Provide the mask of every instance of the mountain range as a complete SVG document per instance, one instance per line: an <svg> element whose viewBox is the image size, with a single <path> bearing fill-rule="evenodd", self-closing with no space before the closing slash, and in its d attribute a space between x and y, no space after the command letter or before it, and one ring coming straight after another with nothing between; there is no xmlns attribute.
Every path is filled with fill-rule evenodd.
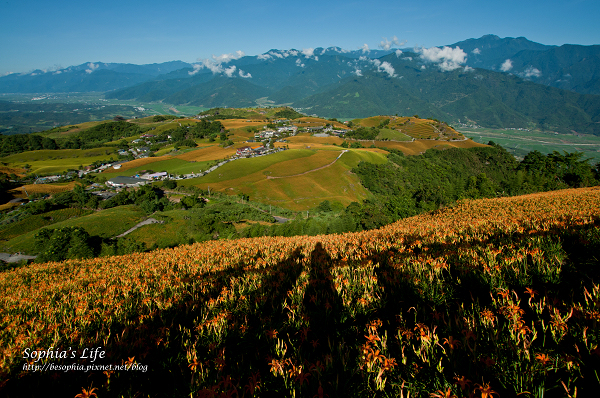
<svg viewBox="0 0 600 398"><path fill-rule="evenodd" d="M491 34L477 39L471 39L441 47L406 49L366 50L347 51L337 47L297 50L271 50L258 56L246 56L242 53L227 54L193 64L178 61L148 65L89 63L61 70L14 74L0 78L0 93L98 91L106 92L106 98L160 101L176 105L186 104L207 107L243 107L257 105L257 100L269 104L286 104L318 116L351 118L382 114L421 115L448 121L495 127L537 128L564 133L572 132L600 134L600 46L585 46L575 45L549 46L530 41L525 38L500 38Z"/></svg>

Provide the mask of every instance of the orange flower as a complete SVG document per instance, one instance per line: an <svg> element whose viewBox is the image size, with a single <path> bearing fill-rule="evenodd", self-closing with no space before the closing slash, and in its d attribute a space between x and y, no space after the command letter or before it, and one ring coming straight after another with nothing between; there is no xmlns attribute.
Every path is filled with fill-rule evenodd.
<svg viewBox="0 0 600 398"><path fill-rule="evenodd" d="M481 394L481 398L493 398L494 395L499 397L499 394L490 388L489 383L487 383L482 386L478 384L476 384L475 392L476 391L480 390Z"/></svg>
<svg viewBox="0 0 600 398"><path fill-rule="evenodd" d="M467 377L463 376L459 376L461 377L455 376L454 379L456 380L454 384L459 385L461 388L463 390L469 387L471 380L465 378Z"/></svg>
<svg viewBox="0 0 600 398"><path fill-rule="evenodd" d="M76 395L75 398L86 398L97 397L97 395L94 391L98 389L96 388L91 388L88 390L82 388L82 393Z"/></svg>
<svg viewBox="0 0 600 398"><path fill-rule="evenodd" d="M461 345L460 341L457 340L452 337L454 336L449 336L449 338L444 338L443 343L444 344L448 344L449 348L452 350L459 347Z"/></svg>
<svg viewBox="0 0 600 398"><path fill-rule="evenodd" d="M540 353L536 355L536 360L537 360L544 366L548 365L551 361L552 363L552 358L548 357L547 355L543 353Z"/></svg>
<svg viewBox="0 0 600 398"><path fill-rule="evenodd" d="M435 393L430 393L430 397L435 398L457 398L457 396L451 393L451 387L447 387L449 388L445 391L439 390Z"/></svg>

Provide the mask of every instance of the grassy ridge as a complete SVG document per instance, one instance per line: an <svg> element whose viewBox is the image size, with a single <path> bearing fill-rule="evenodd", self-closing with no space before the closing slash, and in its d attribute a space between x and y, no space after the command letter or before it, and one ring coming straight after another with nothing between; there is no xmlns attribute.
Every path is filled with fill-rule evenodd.
<svg viewBox="0 0 600 398"><path fill-rule="evenodd" d="M74 218L90 214L93 211L77 208L68 208L64 209L54 210L43 214L33 215L24 220L17 221L0 230L0 241L5 241L13 239L24 234L38 229L47 225L68 220Z"/></svg>
<svg viewBox="0 0 600 398"><path fill-rule="evenodd" d="M31 166L29 173L34 173L43 175L57 173L70 169L76 169L82 165L87 165L97 161L108 159L111 155L116 158L116 150L112 147L97 148L84 150L78 149L42 150L25 152L8 156L1 158L2 162L10 164L12 168L16 167L21 168L27 164Z"/></svg>
<svg viewBox="0 0 600 398"><path fill-rule="evenodd" d="M99 236L103 238L112 238L119 234L124 232L145 218L144 212L136 206L132 205L127 205L104 210L90 214L84 214L78 217L68 219L58 222L54 222L47 228L54 229L65 227L82 227L91 235ZM3 243L4 250L15 252L21 251L28 252L34 246L34 237L38 230L31 230L33 231L18 236Z"/></svg>
<svg viewBox="0 0 600 398"><path fill-rule="evenodd" d="M232 194L244 193L257 201L273 204L294 210L304 210L315 207L324 200L336 201L346 205L354 201L359 201L367 197L368 193L361 185L357 177L349 173L350 169L358 164L361 160L377 163L387 163L383 150L374 149L349 150L335 164L330 165L341 152L339 147L325 146L324 150L306 149L291 149L268 156L237 160L224 165L204 177L182 181L181 186L195 185L205 190L210 186L211 190L217 190ZM328 166L315 172L309 171ZM286 177L272 179L266 177Z"/></svg>
<svg viewBox="0 0 600 398"><path fill-rule="evenodd" d="M600 338L597 334L600 293L600 275L593 255L600 247L600 188L587 188L508 198L460 202L457 206L403 220L379 230L344 235L216 241L148 253L100 259L35 265L0 274L0 305L3 322L1 367L5 396L29 396L59 385L66 395L74 395L93 385L102 396L145 394L168 396L227 394L245 391L244 395L315 396L413 396L469 394L512 396L529 391L563 394L593 394ZM107 357L97 363L139 363L149 372L62 372L36 373L23 371L22 353L26 347L51 347L75 348L103 346ZM173 383L163 383L166 374Z"/></svg>

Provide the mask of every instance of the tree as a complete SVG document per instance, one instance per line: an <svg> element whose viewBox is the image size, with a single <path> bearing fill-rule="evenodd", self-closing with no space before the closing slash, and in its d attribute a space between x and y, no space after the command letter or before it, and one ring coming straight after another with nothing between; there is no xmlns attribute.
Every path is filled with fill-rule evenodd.
<svg viewBox="0 0 600 398"><path fill-rule="evenodd" d="M328 212L332 211L331 205L329 201L327 200L325 200L320 203L317 208L317 211L322 212Z"/></svg>
<svg viewBox="0 0 600 398"><path fill-rule="evenodd" d="M168 189L175 189L177 186L177 181L168 179L163 182L163 186Z"/></svg>
<svg viewBox="0 0 600 398"><path fill-rule="evenodd" d="M94 256L94 252L90 244L91 240L89 235L82 227L65 227L52 230L45 227L34 236L36 249L40 252L35 262L62 261L69 259L90 258Z"/></svg>

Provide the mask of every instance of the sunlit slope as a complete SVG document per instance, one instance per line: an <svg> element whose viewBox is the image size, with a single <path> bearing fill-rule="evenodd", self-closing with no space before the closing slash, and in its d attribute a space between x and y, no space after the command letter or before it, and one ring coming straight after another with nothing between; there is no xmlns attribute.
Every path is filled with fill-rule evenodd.
<svg viewBox="0 0 600 398"><path fill-rule="evenodd" d="M42 175L60 173L70 169L77 169L81 166L85 166L101 160L105 160L111 157L117 158L115 147L101 147L90 149L74 149L40 150L24 152L3 157L0 160L14 168L22 168L26 165L31 166L27 172Z"/></svg>
<svg viewBox="0 0 600 398"><path fill-rule="evenodd" d="M357 165L361 160L376 163L383 163L387 161L385 157L386 152L376 148L349 150L343 153L342 148L329 146L321 147L317 150L305 145L302 149L291 149L268 156L237 160L220 167L212 173L200 178L183 181L184 185L194 185L204 189L218 190L231 194L243 193L260 202L273 204L294 210L304 210L315 207L324 200L336 201L346 205L354 201L360 201L368 197L368 192L362 186L358 177L350 172L351 168Z"/></svg>

